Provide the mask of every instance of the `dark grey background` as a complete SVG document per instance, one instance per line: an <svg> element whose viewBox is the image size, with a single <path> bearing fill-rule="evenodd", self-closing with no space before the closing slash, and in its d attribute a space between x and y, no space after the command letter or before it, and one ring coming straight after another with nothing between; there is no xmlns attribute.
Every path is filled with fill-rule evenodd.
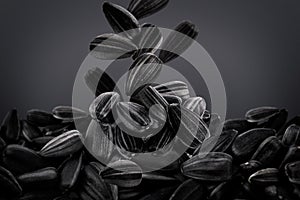
<svg viewBox="0 0 300 200"><path fill-rule="evenodd" d="M219 68L226 86L228 102L228 117L241 117L247 109L258 106L269 105L288 108L292 116L300 112L299 76L300 68L300 0L275 0L271 1L259 0L246 1L234 0L221 1L187 0L170 0L168 7L157 14L141 21L150 22L162 27L174 27L179 22L185 19L193 21L200 29L198 40L210 54ZM51 1L47 0L0 0L0 7L0 84L1 96L0 117L2 118L7 111L14 107L18 108L23 116L28 109L35 108L50 110L55 106L61 104L71 105L73 81L77 70L88 52L88 44L95 35L111 31L100 8L103 1L95 0L84 1L72 0ZM127 7L129 0L113 0L113 2Z"/></svg>

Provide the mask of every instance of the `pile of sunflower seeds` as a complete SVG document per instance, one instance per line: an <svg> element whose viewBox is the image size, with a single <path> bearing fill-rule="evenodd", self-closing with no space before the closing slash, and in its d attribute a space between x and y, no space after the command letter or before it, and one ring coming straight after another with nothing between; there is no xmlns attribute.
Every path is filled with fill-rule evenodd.
<svg viewBox="0 0 300 200"><path fill-rule="evenodd" d="M115 33L99 35L91 43L90 48L98 59L119 59L132 57L134 61L128 74L125 91L130 98L129 102L122 101L114 82L106 73L97 68L89 70L85 77L86 84L95 95L95 99L91 104L88 113L80 109L69 106L56 106L51 112L35 109L27 111L26 119L21 119L16 109L9 111L2 122L0 130L0 151L1 155L0 170L0 199L10 199L31 200L35 199L76 200L131 200L135 199L146 200L203 200L249 200L265 199L292 200L300 198L300 116L289 119L287 110L273 107L260 107L249 110L244 118L221 121L218 115L207 110L205 100L200 97L190 97L189 90L185 82L175 81L159 84L151 84L159 74L163 64L179 56L171 52L160 50L159 55L155 56L156 48L143 48L150 43L157 48L161 45L182 52L191 45L183 38L178 38L172 33L163 42L160 34L155 25L149 24L139 25L138 19L148 16L160 10L167 5L168 0L132 0L127 9L111 3L103 3L103 10L108 21ZM180 148L187 150L175 161L161 169L144 171L143 167L134 156L139 153L157 152L162 149L164 154L180 152ZM182 22L174 29L193 39L197 36L197 30L191 22ZM151 31L139 31L141 27L152 27ZM161 124L162 128L157 134L153 133ZM220 135L216 135L219 127L223 127ZM107 137L99 137L101 131ZM117 34L125 31L127 34ZM135 134L143 137L134 137Z"/></svg>

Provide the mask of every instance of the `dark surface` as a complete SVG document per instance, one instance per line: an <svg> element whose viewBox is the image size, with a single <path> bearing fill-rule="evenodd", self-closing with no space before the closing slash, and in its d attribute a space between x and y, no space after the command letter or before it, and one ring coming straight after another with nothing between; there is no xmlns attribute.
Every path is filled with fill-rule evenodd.
<svg viewBox="0 0 300 200"><path fill-rule="evenodd" d="M300 4L299 0L249 1L230 0L226 1L206 1L200 0L194 1L170 0L168 7L155 15L142 20L142 22L150 22L162 27L172 28L179 22L185 19L189 19L199 27L200 32L197 40L208 52L217 64L222 75L226 87L228 102L228 117L240 117L250 108L263 105L270 105L287 108L293 116L300 112L300 95L299 91L300 57ZM83 1L66 0L58 1L34 0L1 0L0 5L0 64L1 68L0 75L1 104L0 109L0 119L10 109L14 107L18 108L23 116L27 109L38 108L50 110L55 106L61 104L71 104L73 82L78 68L88 52L88 44L99 33L112 32L101 10L102 1L95 0ZM112 2L127 6L129 1L114 0Z"/></svg>

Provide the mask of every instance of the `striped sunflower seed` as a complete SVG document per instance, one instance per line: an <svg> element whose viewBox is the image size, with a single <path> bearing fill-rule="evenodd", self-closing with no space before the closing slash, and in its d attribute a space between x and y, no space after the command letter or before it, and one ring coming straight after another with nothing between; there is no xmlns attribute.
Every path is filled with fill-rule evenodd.
<svg viewBox="0 0 300 200"><path fill-rule="evenodd" d="M140 135L140 136L147 131L147 127L150 125L151 121L148 115L147 111L145 107L136 103L130 102L120 102L116 104L116 109L118 120L118 125L122 130L122 131L135 133Z"/></svg>
<svg viewBox="0 0 300 200"><path fill-rule="evenodd" d="M259 107L249 110L245 115L246 119L250 122L253 122L261 124L262 123L266 122L275 115L279 113L280 110L278 108L272 107Z"/></svg>
<svg viewBox="0 0 300 200"><path fill-rule="evenodd" d="M72 130L67 132L66 132L56 137L51 140L40 150L39 154L44 157L62 157L67 156L78 151L83 147L82 140L82 136L80 132L76 130Z"/></svg>
<svg viewBox="0 0 300 200"><path fill-rule="evenodd" d="M186 176L195 179L206 181L224 181L229 180L232 176L232 157L229 155L225 153L217 152L212 152L208 153L201 153L198 155L193 157L182 164L182 173Z"/></svg>
<svg viewBox="0 0 300 200"><path fill-rule="evenodd" d="M109 76L107 72L103 71L99 68L95 67L96 68L89 69L84 76L84 79L86 84L93 94L95 94L96 97L103 93L108 92L110 92L114 90L118 93L119 90L116 87L115 81Z"/></svg>
<svg viewBox="0 0 300 200"><path fill-rule="evenodd" d="M182 99L180 97L173 95L166 94L162 94L163 98L169 103L167 104L182 104Z"/></svg>
<svg viewBox="0 0 300 200"><path fill-rule="evenodd" d="M40 127L45 127L47 126L59 124L62 121L58 119L57 119L50 113L49 112L37 109L34 109L27 111L27 121L31 123Z"/></svg>
<svg viewBox="0 0 300 200"><path fill-rule="evenodd" d="M209 129L212 137L213 136L217 136L221 131L221 127L222 123L221 118L218 114L214 113L212 113L209 121ZM202 116L203 122L205 120L202 114ZM205 112L204 110L204 112L203 115Z"/></svg>
<svg viewBox="0 0 300 200"><path fill-rule="evenodd" d="M68 106L56 106L52 111L54 117L63 121L70 122L77 119L85 118L89 115L86 112L80 109L74 107Z"/></svg>
<svg viewBox="0 0 300 200"><path fill-rule="evenodd" d="M79 177L80 172L82 165L82 161L83 153L79 153L81 154L76 154L74 155L65 162L61 169L60 176L60 187L64 189L62 190L67 190L73 187L76 183Z"/></svg>
<svg viewBox="0 0 300 200"><path fill-rule="evenodd" d="M92 165L88 165L84 167L83 174L83 178L82 185L79 192L81 199L88 200L114 200L112 191L112 187L108 184L104 182L104 181L99 174L98 170L93 166Z"/></svg>
<svg viewBox="0 0 300 200"><path fill-rule="evenodd" d="M116 142L117 146L121 149L118 149L122 155L126 154L123 150L134 153L139 153L143 152L144 148L144 141L139 137L135 137L126 133L126 132L121 131L121 130L117 125L114 130L116 137Z"/></svg>
<svg viewBox="0 0 300 200"><path fill-rule="evenodd" d="M202 143L206 138L210 137L209 129L199 116L191 111L181 106L177 105L170 105L169 113L170 119L170 123L173 129L177 134L177 136L188 148L189 146L194 144L191 143L196 142L197 145ZM195 146L190 146L193 147ZM197 147L196 145L195 148Z"/></svg>
<svg viewBox="0 0 300 200"><path fill-rule="evenodd" d="M287 122L285 124L277 133L276 136L280 138L282 138L282 137L284 134L286 130L290 125L294 124L300 126L300 116L295 116L297 117L294 117Z"/></svg>
<svg viewBox="0 0 300 200"><path fill-rule="evenodd" d="M129 3L128 10L138 19L140 19L151 15L159 11L165 7L168 4L169 0L131 0L130 5Z"/></svg>
<svg viewBox="0 0 300 200"><path fill-rule="evenodd" d="M204 186L200 183L192 179L188 179L179 186L172 195L169 200L196 200L200 199L205 198L205 190Z"/></svg>
<svg viewBox="0 0 300 200"><path fill-rule="evenodd" d="M7 127L1 131L3 131L3 132L1 136L8 142L10 143L14 143L17 142L20 136L21 130L21 124L19 118L18 113L16 109L13 109L7 113L2 123L2 127Z"/></svg>
<svg viewBox="0 0 300 200"><path fill-rule="evenodd" d="M159 54L159 58L165 63L166 63L176 58L182 54L192 43L194 38L195 39L196 38L198 34L198 29L197 31L195 25L190 22L186 21L185 21L183 22L182 22L176 26L175 31L171 32L169 35L163 43ZM179 32L183 34L184 35L179 35L178 31ZM171 49L173 52L170 52Z"/></svg>
<svg viewBox="0 0 300 200"><path fill-rule="evenodd" d="M140 56L134 61L129 70L125 87L126 94L129 96L133 94L135 90L147 84L151 83L156 79L160 72L162 67L162 63L160 59L155 55L151 53L145 53Z"/></svg>
<svg viewBox="0 0 300 200"><path fill-rule="evenodd" d="M142 180L142 171L140 167L135 163L131 161L127 160L120 160L115 162L108 165L105 169L100 172L101 177L108 183L116 185L122 187L132 187L136 186L140 184Z"/></svg>
<svg viewBox="0 0 300 200"><path fill-rule="evenodd" d="M99 95L91 104L89 108L89 111L92 118L102 123L113 123L114 121L113 115L112 112L113 107L120 101L120 96L118 93L114 92L107 92Z"/></svg>
<svg viewBox="0 0 300 200"><path fill-rule="evenodd" d="M21 175L17 178L21 185L28 188L28 187L32 186L47 187L50 185L54 185L56 182L58 176L55 168L53 167L46 167L32 172L26 173Z"/></svg>
<svg viewBox="0 0 300 200"><path fill-rule="evenodd" d="M275 131L273 129L261 128L256 128L245 132L237 136L233 143L232 147L232 151L235 156L240 159L243 159L248 157L252 155L260 144L267 138L275 135Z"/></svg>
<svg viewBox="0 0 300 200"><path fill-rule="evenodd" d="M286 146L300 146L300 126L298 126L294 124L290 125L286 130L284 136L283 134L282 143Z"/></svg>
<svg viewBox="0 0 300 200"><path fill-rule="evenodd" d="M108 60L121 59L130 57L135 53L138 48L132 41L127 38L120 35L111 33L106 33L108 34L103 34L98 36L91 41L90 46L90 54L99 59L104 60Z"/></svg>
<svg viewBox="0 0 300 200"><path fill-rule="evenodd" d="M285 168L285 172L287 176L288 177L290 182L295 184L300 185L300 161L295 161L297 162L294 162L286 164Z"/></svg>
<svg viewBox="0 0 300 200"><path fill-rule="evenodd" d="M171 81L169 82L155 86L154 87L158 92L164 95L164 94L168 94L177 96L184 100L188 99L190 97L188 88L187 84L181 81Z"/></svg>
<svg viewBox="0 0 300 200"><path fill-rule="evenodd" d="M9 198L14 198L20 196L22 192L22 189L20 185L11 172L3 167L0 166L0 180L1 196L3 196L3 195Z"/></svg>
<svg viewBox="0 0 300 200"><path fill-rule="evenodd" d="M133 14L132 14L126 9L118 5L108 2L104 2L103 5L103 11L107 20L114 31L116 33L120 33L125 34L128 38L132 39L139 34L140 30L139 22L138 21Z"/></svg>
<svg viewBox="0 0 300 200"><path fill-rule="evenodd" d="M162 35L158 27L152 24L151 24L146 23L141 26L141 32L139 36L136 38L137 42L136 42L139 49L133 57L133 59L135 59L141 55L145 53L155 53L161 44L163 39Z"/></svg>
<svg viewBox="0 0 300 200"><path fill-rule="evenodd" d="M278 161L277 158L278 157L280 152L282 149L282 144L278 138L274 136L273 136L266 138L259 146L254 154L253 153L252 160L256 160L260 162L263 166L267 167L271 167L276 165Z"/></svg>
<svg viewBox="0 0 300 200"><path fill-rule="evenodd" d="M279 183L279 170L275 168L265 168L267 169L263 169L256 172L249 177L248 182L255 185L264 186L268 186L273 185Z"/></svg>
<svg viewBox="0 0 300 200"><path fill-rule="evenodd" d="M93 156L99 160L104 161L109 161L113 152L114 148L113 139L113 134L111 130L104 131L104 128L101 128L100 124L94 120L93 119L90 123L89 127L88 127L84 142L86 147ZM109 127L105 127L105 129L112 129Z"/></svg>
<svg viewBox="0 0 300 200"><path fill-rule="evenodd" d="M47 164L43 158L39 156L36 152L28 148L22 146L20 145L13 144L6 146L6 147L3 151L2 159L3 161L4 166L6 166L12 173L17 174L21 174L33 171L41 168L46 167Z"/></svg>
<svg viewBox="0 0 300 200"><path fill-rule="evenodd" d="M188 98L188 99L184 101L183 106L188 109L196 113L200 116L202 116L202 115L206 109L206 101L201 97L192 97Z"/></svg>

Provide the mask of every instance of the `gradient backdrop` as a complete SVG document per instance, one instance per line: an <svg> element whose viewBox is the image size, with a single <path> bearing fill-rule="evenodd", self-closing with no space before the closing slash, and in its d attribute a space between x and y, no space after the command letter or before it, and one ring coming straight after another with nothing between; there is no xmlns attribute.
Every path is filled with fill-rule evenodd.
<svg viewBox="0 0 300 200"><path fill-rule="evenodd" d="M254 0L250 1L230 0L224 1L184 0L170 0L168 7L162 11L152 16L142 20L142 22L150 22L162 27L173 28L179 22L186 19L190 20L197 25L200 31L197 41L206 49L216 63L222 75L226 87L228 103L228 117L240 117L249 109L257 106L268 105L282 107L286 107L293 116L300 112L300 96L299 92L300 80L300 0ZM1 93L0 118L2 118L8 110L14 107L18 108L23 117L28 109L37 108L50 110L57 105L71 105L73 81L80 65L88 52L88 44L95 35L111 31L100 8L103 1L97 0L80 1L76 0L0 0L0 87ZM206 89L199 78L200 94L208 98ZM110 1L127 7L129 0L112 0ZM170 63L178 66L183 64L179 61ZM119 66L126 70L130 66Z"/></svg>

